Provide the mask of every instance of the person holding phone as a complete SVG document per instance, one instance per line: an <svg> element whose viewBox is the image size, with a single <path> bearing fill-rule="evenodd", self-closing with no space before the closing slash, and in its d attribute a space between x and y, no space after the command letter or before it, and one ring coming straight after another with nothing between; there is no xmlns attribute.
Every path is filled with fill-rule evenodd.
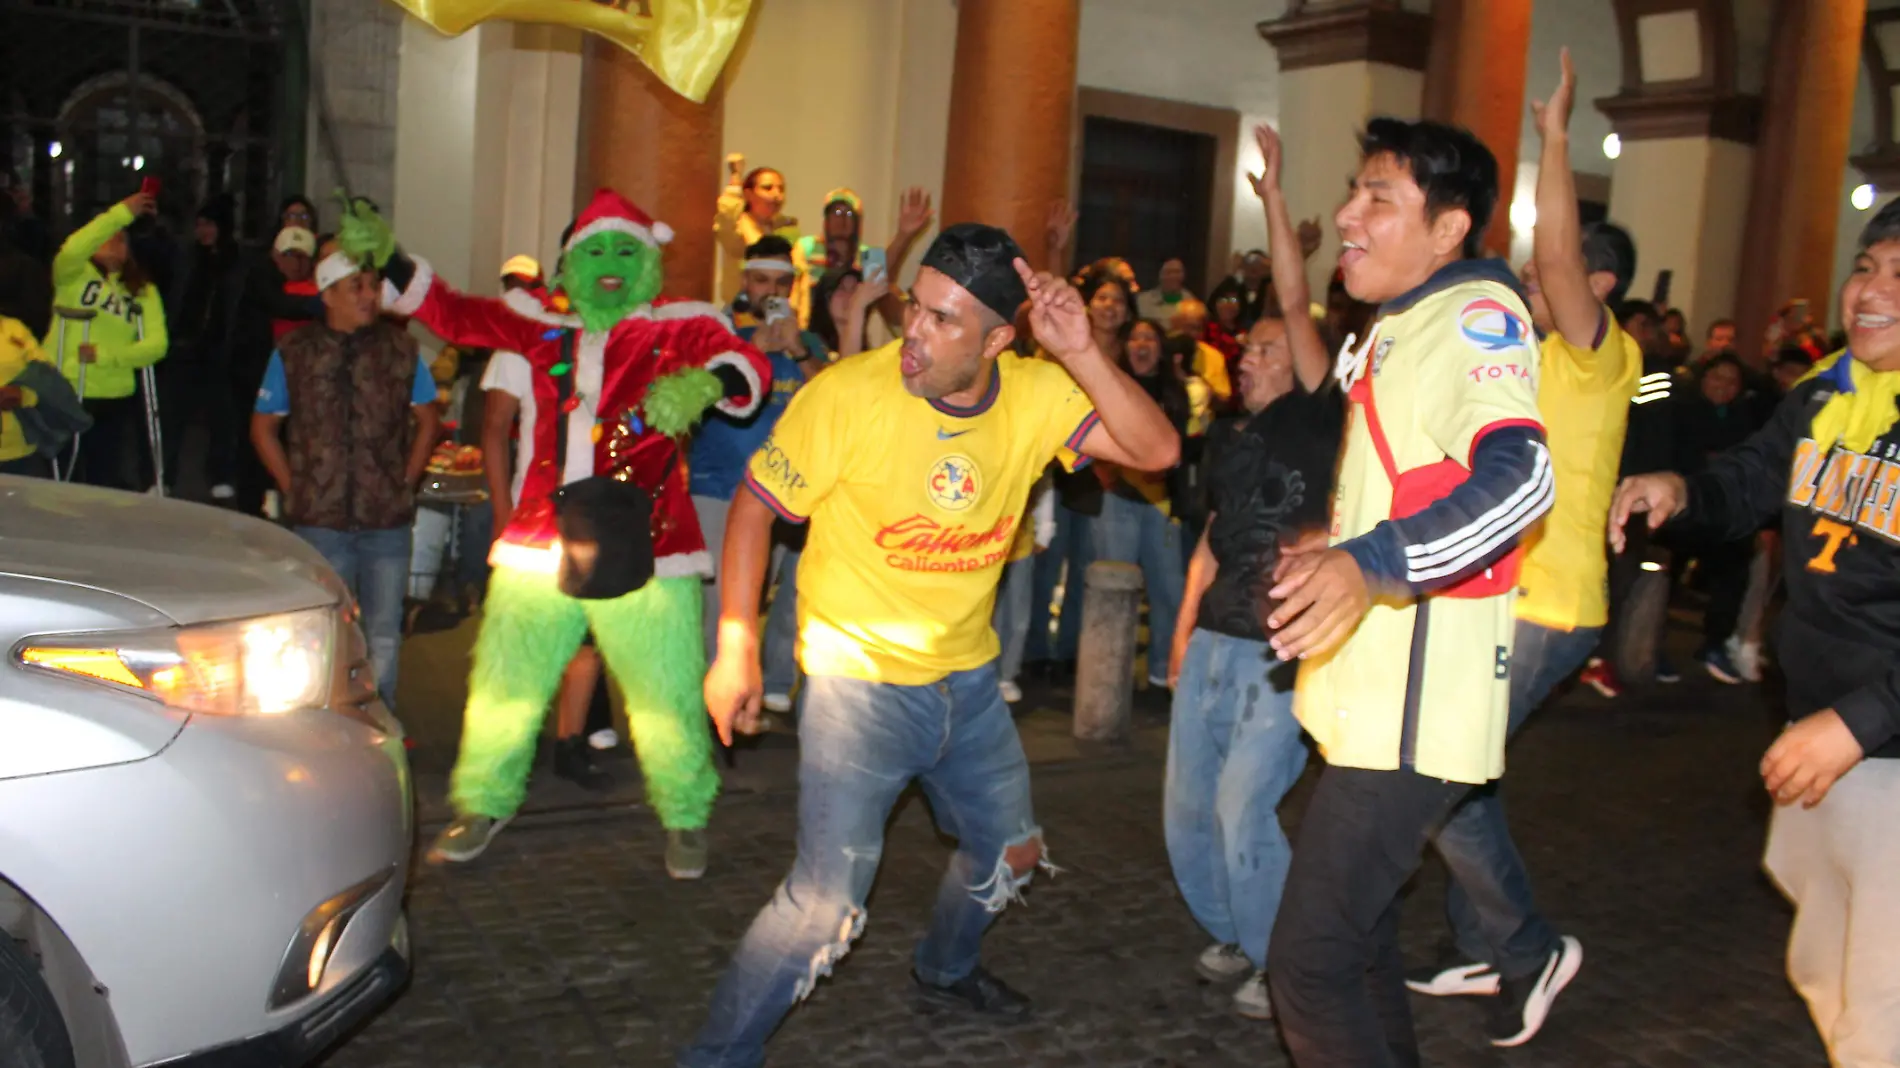
<svg viewBox="0 0 1900 1068"><path fill-rule="evenodd" d="M138 397L138 371L165 358L169 345L163 301L150 275L134 256L125 231L138 219L156 214L156 197L143 190L112 206L68 237L54 258L55 316L41 347L77 388L83 380L82 399L94 425L79 440L75 479L89 484L130 490L140 488L135 470L149 469L154 457L128 467L128 452L149 452L139 425L143 415ZM60 309L91 314L89 318L61 317Z"/></svg>
<svg viewBox="0 0 1900 1068"><path fill-rule="evenodd" d="M786 181L780 172L767 166L746 170L744 154L734 153L726 158L728 185L718 198L714 222L715 238L723 253L715 300L722 304L732 302L743 293L743 265L747 248L765 236L779 236L793 243L798 240L797 219L782 212L787 198Z"/></svg>
<svg viewBox="0 0 1900 1068"><path fill-rule="evenodd" d="M857 270L864 281L889 283L902 269L916 242L935 219L931 196L920 187L907 188L900 201L897 230L887 247L880 250L861 242L863 206L858 194L842 186L826 194L822 236L806 235L795 244L795 258L800 265L800 276L791 301L798 312L801 325L810 325L813 308L812 294L827 276ZM887 327L894 332L900 328L903 314L902 300L889 294L876 306Z"/></svg>

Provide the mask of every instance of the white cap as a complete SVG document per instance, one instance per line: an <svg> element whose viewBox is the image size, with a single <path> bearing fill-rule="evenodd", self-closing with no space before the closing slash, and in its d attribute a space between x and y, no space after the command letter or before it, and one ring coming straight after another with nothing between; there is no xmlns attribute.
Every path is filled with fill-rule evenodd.
<svg viewBox="0 0 1900 1068"><path fill-rule="evenodd" d="M276 237L273 247L274 252L281 253L297 251L314 256L317 250L317 242L314 234L306 228L292 226L283 228Z"/></svg>

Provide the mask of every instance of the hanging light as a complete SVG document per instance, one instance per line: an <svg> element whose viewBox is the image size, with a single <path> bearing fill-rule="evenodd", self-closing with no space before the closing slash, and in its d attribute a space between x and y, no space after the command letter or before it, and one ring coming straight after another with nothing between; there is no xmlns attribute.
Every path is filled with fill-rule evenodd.
<svg viewBox="0 0 1900 1068"><path fill-rule="evenodd" d="M137 170L142 170L145 165L145 158L141 155L135 155L132 160L132 169Z"/></svg>
<svg viewBox="0 0 1900 1068"><path fill-rule="evenodd" d="M63 144L56 140L51 142L48 147L49 158L59 159L63 152Z"/></svg>
<svg viewBox="0 0 1900 1068"><path fill-rule="evenodd" d="M1613 132L1605 136L1602 145L1604 155L1609 159L1614 160L1620 157L1621 149L1621 140L1619 135Z"/></svg>
<svg viewBox="0 0 1900 1068"><path fill-rule="evenodd" d="M1850 194L1850 203L1856 210L1865 211L1871 208L1877 196L1877 191L1875 186L1869 183L1864 183L1854 188Z"/></svg>

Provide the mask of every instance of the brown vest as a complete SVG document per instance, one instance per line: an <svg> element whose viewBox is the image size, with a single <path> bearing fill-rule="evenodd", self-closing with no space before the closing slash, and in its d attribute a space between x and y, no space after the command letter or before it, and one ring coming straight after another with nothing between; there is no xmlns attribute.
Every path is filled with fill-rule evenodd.
<svg viewBox="0 0 1900 1068"><path fill-rule="evenodd" d="M285 516L291 524L347 531L408 527L414 516L414 495L405 473L415 433L410 404L417 365L417 343L403 329L381 320L348 336L334 331L321 321L302 326L280 339L289 403L284 436L292 481Z"/></svg>

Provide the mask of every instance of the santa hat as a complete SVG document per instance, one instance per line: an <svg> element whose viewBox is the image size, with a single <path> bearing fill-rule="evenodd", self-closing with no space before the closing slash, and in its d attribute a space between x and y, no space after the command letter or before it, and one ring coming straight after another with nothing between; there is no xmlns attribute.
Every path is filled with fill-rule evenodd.
<svg viewBox="0 0 1900 1068"><path fill-rule="evenodd" d="M571 236L564 244L563 251L570 251L580 242L596 234L610 231L630 234L647 244L656 248L669 242L673 236L673 230L664 223L653 220L647 213L620 194L610 189L603 188L598 190L584 211L576 218Z"/></svg>

